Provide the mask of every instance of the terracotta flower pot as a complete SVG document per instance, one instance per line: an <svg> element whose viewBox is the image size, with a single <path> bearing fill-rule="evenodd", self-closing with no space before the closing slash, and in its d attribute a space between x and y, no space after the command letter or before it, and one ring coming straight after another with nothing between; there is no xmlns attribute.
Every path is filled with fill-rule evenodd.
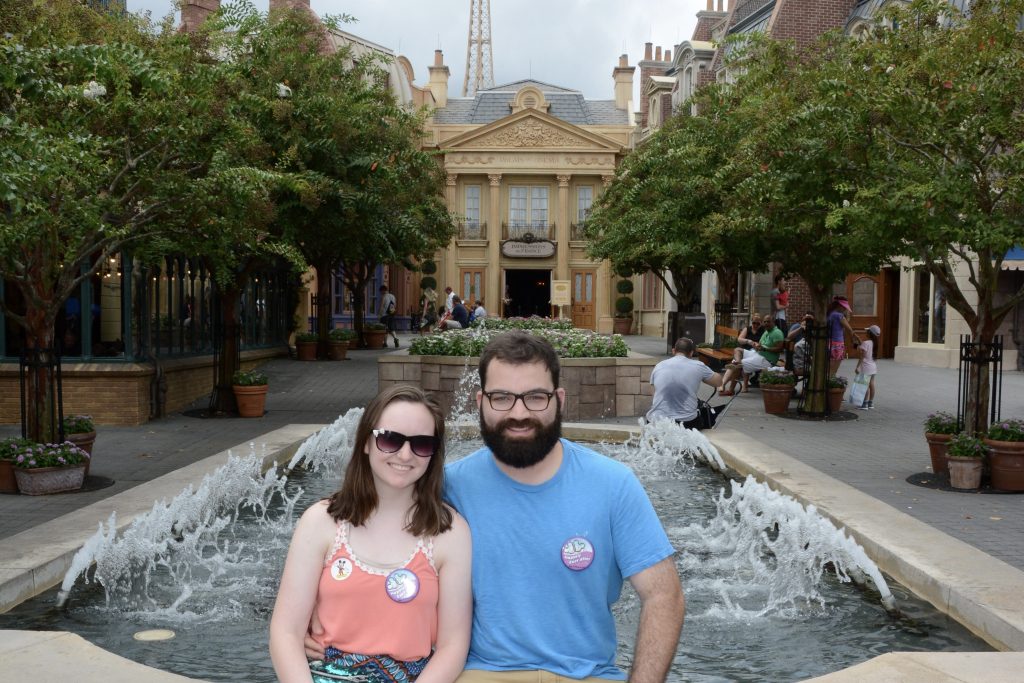
<svg viewBox="0 0 1024 683"><path fill-rule="evenodd" d="M765 412L769 414L783 414L787 411L790 400L794 392L794 385L761 385L761 391Z"/></svg>
<svg viewBox="0 0 1024 683"><path fill-rule="evenodd" d="M302 342L296 341L296 347L297 359L301 361L315 361L317 358L317 352L318 342Z"/></svg>
<svg viewBox="0 0 1024 683"><path fill-rule="evenodd" d="M386 344L387 334L387 330L364 330L364 337L368 349L379 349L384 348Z"/></svg>
<svg viewBox="0 0 1024 683"><path fill-rule="evenodd" d="M844 388L829 388L827 396L829 411L833 413L840 411L842 406L845 390Z"/></svg>
<svg viewBox="0 0 1024 683"><path fill-rule="evenodd" d="M953 436L952 434L939 434L926 432L925 437L929 447L929 452L932 469L935 474L941 474L948 472L947 463L947 457L946 453L949 443Z"/></svg>
<svg viewBox="0 0 1024 683"><path fill-rule="evenodd" d="M968 458L948 456L947 460L950 479L950 484L953 488L969 490L980 488L983 465L983 458Z"/></svg>
<svg viewBox="0 0 1024 683"><path fill-rule="evenodd" d="M12 460L0 459L0 493L18 493L17 481Z"/></svg>
<svg viewBox="0 0 1024 683"><path fill-rule="evenodd" d="M67 467L25 468L14 468L20 493L28 495L43 495L80 489L85 479L85 464Z"/></svg>
<svg viewBox="0 0 1024 683"><path fill-rule="evenodd" d="M93 447L96 437L96 432L92 431L87 433L73 433L65 435L65 439L88 453L91 457L85 463L85 476L88 476L92 457Z"/></svg>
<svg viewBox="0 0 1024 683"><path fill-rule="evenodd" d="M268 389L268 385L243 386L239 385L233 385L233 390L235 395L238 408L239 416L247 418L258 418L264 415L266 396Z"/></svg>
<svg viewBox="0 0 1024 683"><path fill-rule="evenodd" d="M347 352L349 347L349 341L332 342L334 341L328 343L328 357L332 360L345 360L347 356Z"/></svg>
<svg viewBox="0 0 1024 683"><path fill-rule="evenodd" d="M989 448L989 461L991 473L991 484L993 488L1006 491L1024 491L1024 442L991 440L986 438L984 442Z"/></svg>
<svg viewBox="0 0 1024 683"><path fill-rule="evenodd" d="M617 317L613 319L613 332L622 335L630 335L632 330L632 325L633 321L631 317Z"/></svg>

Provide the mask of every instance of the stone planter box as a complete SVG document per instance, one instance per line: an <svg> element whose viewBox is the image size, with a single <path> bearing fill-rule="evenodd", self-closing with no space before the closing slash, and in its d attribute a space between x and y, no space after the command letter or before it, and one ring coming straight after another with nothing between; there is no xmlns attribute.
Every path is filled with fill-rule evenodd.
<svg viewBox="0 0 1024 683"><path fill-rule="evenodd" d="M561 359L561 387L565 388L567 396L563 417L566 421L579 421L607 417L632 417L644 415L651 407L654 390L650 383L651 370L660 359L637 354L626 358L601 358ZM454 407L464 373L470 372L474 380L461 387L463 392L469 392L471 404L475 403L475 392L479 389L476 379L477 358L438 356L411 356L405 351L398 351L378 357L378 385L380 391L398 384L412 384L436 395L446 412Z"/></svg>
<svg viewBox="0 0 1024 683"><path fill-rule="evenodd" d="M28 495L43 495L80 489L85 479L85 464L68 467L52 467L25 469L15 468L18 487L20 493Z"/></svg>

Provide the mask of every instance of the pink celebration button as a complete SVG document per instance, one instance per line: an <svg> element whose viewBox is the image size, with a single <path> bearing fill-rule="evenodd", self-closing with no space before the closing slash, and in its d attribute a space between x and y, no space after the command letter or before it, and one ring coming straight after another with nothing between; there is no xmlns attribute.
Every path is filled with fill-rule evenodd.
<svg viewBox="0 0 1024 683"><path fill-rule="evenodd" d="M595 552L593 546L590 541L581 536L576 536L567 540L563 545L561 549L561 555L563 563L570 569L576 571L580 571L587 568L592 564Z"/></svg>

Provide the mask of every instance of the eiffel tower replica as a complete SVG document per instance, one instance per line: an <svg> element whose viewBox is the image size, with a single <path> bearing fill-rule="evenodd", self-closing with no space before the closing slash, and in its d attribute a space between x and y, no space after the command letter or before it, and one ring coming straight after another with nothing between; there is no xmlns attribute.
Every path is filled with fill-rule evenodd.
<svg viewBox="0 0 1024 683"><path fill-rule="evenodd" d="M470 0L470 18L467 47L466 67L462 92L463 97L473 97L478 90L483 90L494 86L490 12L490 0Z"/></svg>

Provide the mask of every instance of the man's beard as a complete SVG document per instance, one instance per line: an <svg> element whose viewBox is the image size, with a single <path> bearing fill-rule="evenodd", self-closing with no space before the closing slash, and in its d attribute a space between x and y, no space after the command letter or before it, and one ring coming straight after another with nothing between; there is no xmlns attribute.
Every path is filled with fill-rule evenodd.
<svg viewBox="0 0 1024 683"><path fill-rule="evenodd" d="M485 444L500 462L515 468L524 469L541 462L554 447L560 438L562 422L560 406L556 405L555 421L546 426L537 419L529 418L522 420L505 419L493 427L487 424L481 409L479 420L481 436ZM510 427L533 427L534 435L526 438L508 438L503 431Z"/></svg>

